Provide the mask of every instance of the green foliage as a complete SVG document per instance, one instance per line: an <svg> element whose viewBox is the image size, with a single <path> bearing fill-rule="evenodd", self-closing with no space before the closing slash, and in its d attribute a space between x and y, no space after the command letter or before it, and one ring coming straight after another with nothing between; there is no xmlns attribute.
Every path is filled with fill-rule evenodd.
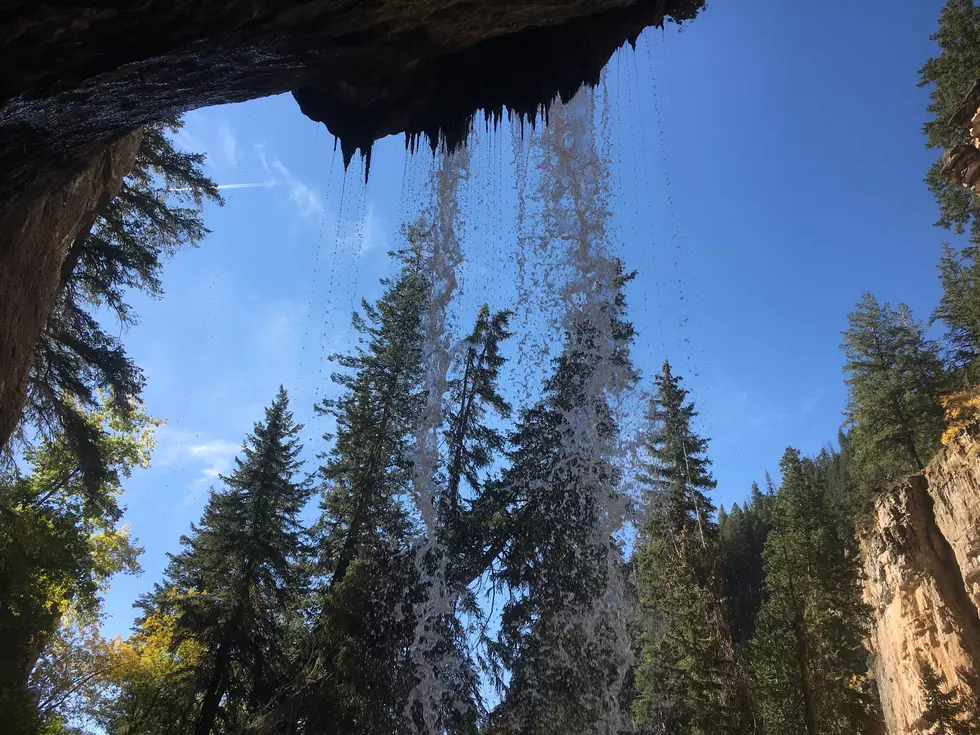
<svg viewBox="0 0 980 735"><path fill-rule="evenodd" d="M180 628L176 614L157 611L143 615L138 622L136 631L124 641L117 638L108 644L108 669L104 679L112 692L111 698L102 700L95 709L94 720L104 731L113 735L185 735L194 729L199 701L198 691L200 660L205 653L204 646ZM202 595L196 591L181 593L172 588L168 593L175 603L179 597Z"/></svg>
<svg viewBox="0 0 980 735"><path fill-rule="evenodd" d="M401 260L402 270L395 280L382 282L389 287L375 306L363 301L364 317L355 313L352 326L362 337L356 355L336 355L331 359L350 372L332 374L332 379L345 390L340 398L323 400L317 411L336 418L335 440L320 469L324 487L321 516L316 529L320 573L329 577L329 588L340 583L357 555L388 550L406 538L409 522L399 500L411 492L412 462L409 454L413 428L422 407L421 380L422 320L429 289L422 269L427 233L417 224L406 230L409 248L394 255Z"/></svg>
<svg viewBox="0 0 980 735"><path fill-rule="evenodd" d="M293 421L285 389L281 389L246 439L232 475L221 478L225 487L212 492L199 526L180 540L185 549L171 558L164 582L139 603L147 615L161 614L175 617L174 634L178 641L187 637L202 647L195 663L197 685L201 698L195 732L206 735L220 722L223 732L239 729L249 716L267 705L288 677L297 612L306 590L300 564L305 548L299 514L310 494L310 481L297 478L303 464L298 458L302 448L296 438L302 427Z"/></svg>
<svg viewBox="0 0 980 735"><path fill-rule="evenodd" d="M511 409L497 391L501 342L507 338L508 311L492 315L486 306L480 310L472 333L462 341L446 390L443 463L436 470L439 551L416 545L417 528L404 502L415 493L413 455L416 426L424 405L422 372L423 322L429 306L430 284L426 269L431 254L430 235L420 222L406 228L407 248L395 254L402 267L376 304L362 303L363 316L356 314L352 325L362 336L356 354L332 357L345 370L332 376L343 391L338 398L322 401L317 410L337 422L330 451L321 455L322 511L313 531L317 552L315 573L320 585L313 597L314 623L304 647L305 662L295 682L283 693L281 706L264 719L266 723L289 722L306 730L357 734L413 732L421 726L422 713L411 700L422 666L430 668L442 693L437 704L439 727L450 733L475 733L479 707L478 679L467 650L467 633L455 610L433 612L420 631L420 615L431 592L423 578L436 579L464 611L478 608L465 586L483 573L495 554L487 555L487 520L494 514L483 498L482 475L504 443L498 430L487 424L488 411L505 417ZM432 650L423 650L415 634L424 635Z"/></svg>
<svg viewBox="0 0 980 735"><path fill-rule="evenodd" d="M696 434L691 423L698 413L666 361L655 381L657 388L647 411L648 427L640 440L649 460L644 464L641 478L647 505L636 554L641 633L635 677L638 696L632 707L638 724L658 732L689 732L693 734L752 732L747 680L736 658L721 599L717 572L718 530L712 505L706 493L715 487L706 453L708 441Z"/></svg>
<svg viewBox="0 0 980 735"><path fill-rule="evenodd" d="M625 502L619 489L620 475L606 448L615 445L618 429L607 401L608 380L633 380L629 351L634 327L624 319L625 305L622 287L633 276L617 273L616 294L611 303L593 305L579 316L565 336L563 350L555 362L555 371L545 382L543 398L523 412L509 442L508 463L493 493L497 497L507 497L508 539L495 580L512 594L503 610L499 635L492 651L511 677L504 700L490 716L492 733L559 733L592 732L625 716L615 690L623 665L614 616L601 612L607 590L621 587L624 569L620 550L607 534L614 520L606 516L610 504Z"/></svg>
<svg viewBox="0 0 980 735"><path fill-rule="evenodd" d="M876 694L867 686L868 654L864 647L871 612L861 600L858 570L853 540L839 536L834 512L828 505L825 487L819 480L812 461L801 459L798 451L788 448L781 463L782 485L776 497L772 529L765 544L766 595L751 643L751 659L759 706L766 731L790 735L839 735L877 732L879 718Z"/></svg>
<svg viewBox="0 0 980 735"><path fill-rule="evenodd" d="M940 15L938 30L929 37L939 45L940 55L927 61L920 70L920 87L932 85L927 111L933 117L922 126L931 147L948 148L965 141L963 128L952 126L951 120L960 109L972 87L980 78L980 9L973 0L948 0Z"/></svg>
<svg viewBox="0 0 980 735"><path fill-rule="evenodd" d="M947 688L947 681L945 675L936 671L929 663L923 663L920 669L922 690L925 702L925 707L921 719L927 734L932 735L977 735L980 731L980 711L977 711L975 701L971 707L970 702L953 688Z"/></svg>
<svg viewBox="0 0 980 735"><path fill-rule="evenodd" d="M967 384L975 383L973 364L980 355L980 264L977 260L977 246L971 245L957 251L947 243L944 248L939 268L943 292L938 306L934 312L933 319L942 321L947 330L943 340L948 346L948 361L953 368L961 373Z"/></svg>
<svg viewBox="0 0 980 735"><path fill-rule="evenodd" d="M749 500L741 507L736 503L726 515L723 510L719 513L718 536L718 550L722 596L725 601L725 611L734 646L740 647L746 644L754 632L756 618L763 599L764 575L762 554L772 525L772 507L775 501L774 494L763 494L757 484L753 483Z"/></svg>
<svg viewBox="0 0 980 735"><path fill-rule="evenodd" d="M402 502L412 492L411 440L422 406L422 321L428 302L429 286L424 272L429 236L420 222L406 228L407 248L395 254L402 267L376 304L362 303L363 316L355 314L352 327L362 335L357 354L332 358L349 372L333 374L333 380L345 390L339 398L323 401L317 410L336 419L335 440L321 467L322 489L321 515L314 530L318 555L317 576L324 581L316 602L316 622L309 645L312 664L304 675L307 681L294 696L293 717L307 728L330 728L343 733L404 732L408 726L407 698L414 682L407 654L415 627L414 606L422 595L409 543L414 526Z"/></svg>
<svg viewBox="0 0 980 735"><path fill-rule="evenodd" d="M121 341L105 331L98 312L107 310L123 328L136 323L138 317L127 302L127 294L135 290L157 298L162 292L160 276L164 259L184 246L197 244L208 232L201 218L204 199L221 202L216 186L202 171L205 155L178 152L169 138L180 130L181 122L153 124L145 127L133 172L124 180L121 192L104 207L90 228L80 233L71 244L62 267L58 301L41 335L29 380L28 396L20 436L30 442L32 430L50 438L57 433L72 451L84 480L94 487L101 483L111 459L100 454L100 443L84 413L96 405L99 390L111 397L113 411L124 413L134 406L145 384L142 372L129 358Z"/></svg>
<svg viewBox="0 0 980 735"><path fill-rule="evenodd" d="M866 293L854 312L848 315L849 329L843 333L848 392L846 418L852 429L850 436L858 473L867 488L875 491L903 476L921 470L938 446L943 424L943 410L939 400L945 377L936 345L925 337L924 329L903 303L895 311L886 303L881 305L870 293Z"/></svg>
<svg viewBox="0 0 980 735"><path fill-rule="evenodd" d="M972 0L948 0L940 16L938 30L929 37L940 46L940 55L927 61L920 70L920 86L933 86L927 111L932 117L922 126L930 147L949 148L968 142L968 125L954 124L953 119L965 101L974 84L980 80L980 10ZM927 173L926 180L940 207L940 218L937 224L960 233L969 228L971 240L980 244L980 225L975 217L980 207L980 199L972 192L960 187L949 187L940 171L938 160Z"/></svg>
<svg viewBox="0 0 980 735"><path fill-rule="evenodd" d="M443 513L450 515L444 522L451 525L461 509L461 484L464 479L471 492L480 493L482 489L481 473L489 466L494 456L504 448L505 440L500 430L484 423L489 409L502 419L510 418L511 407L497 390L499 372L506 360L500 353L501 344L512 335L506 330L513 312L503 311L492 315L485 303L479 311L473 331L466 339L461 372L449 381L446 441L448 453L446 491L443 500Z"/></svg>
<svg viewBox="0 0 980 735"><path fill-rule="evenodd" d="M710 462L706 456L708 440L696 435L691 424L697 413L692 402L686 402L688 391L680 386L681 377L672 375L669 363L665 361L660 374L655 377L656 393L649 405L646 418L648 428L641 438L642 445L651 460L642 467L645 474L639 479L648 489L649 508L645 522L645 532L663 534L673 538L688 553L700 549L707 550L717 530L710 521L716 510L707 495L717 485L710 473ZM700 572L706 577L709 571L703 567Z"/></svg>
<svg viewBox="0 0 980 735"><path fill-rule="evenodd" d="M30 688L37 701L38 716L43 725L43 732L74 732L76 727L84 727L85 723L95 722L111 704L115 693L112 685L114 658L113 644L103 638L99 630L101 616L70 609L63 617L57 630L49 641L31 674Z"/></svg>
<svg viewBox="0 0 980 735"><path fill-rule="evenodd" d="M27 693L31 673L70 605L80 614L95 615L100 607L100 593L111 576L121 571L138 572L137 557L141 550L131 544L128 528L117 526L122 512L118 502L123 483L134 467L147 466L155 422L136 410L120 416L108 401L106 406L86 415L87 425L107 463L102 482L94 487L83 478L68 440L61 434L26 452L29 474L12 467L0 480L0 680L0 719L12 723L33 718L35 703Z"/></svg>

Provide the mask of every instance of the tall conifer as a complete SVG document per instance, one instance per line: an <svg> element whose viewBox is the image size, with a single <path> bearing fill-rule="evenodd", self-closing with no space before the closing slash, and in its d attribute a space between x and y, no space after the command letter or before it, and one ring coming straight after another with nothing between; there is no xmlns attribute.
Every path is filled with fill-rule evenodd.
<svg viewBox="0 0 980 735"><path fill-rule="evenodd" d="M193 638L203 649L196 663L200 701L194 732L198 735L240 729L247 720L269 704L287 677L295 626L295 615L303 599L305 582L299 562L305 546L299 515L311 492L309 480L298 476L302 466L297 436L302 427L293 421L285 390L281 388L263 418L247 436L233 472L221 478L225 487L212 491L199 526L192 526L191 534L180 539L185 550L171 556L165 581L140 603L147 615L175 616L175 639Z"/></svg>
<svg viewBox="0 0 980 735"><path fill-rule="evenodd" d="M942 429L943 411L939 399L944 375L935 344L926 338L921 323L915 320L904 303L895 311L886 303L881 305L872 294L866 293L854 312L848 315L849 329L843 333L848 392L846 416L853 429L850 435L861 476L874 487L878 487L902 475L920 470L931 457L938 444Z"/></svg>
<svg viewBox="0 0 980 735"><path fill-rule="evenodd" d="M623 575L622 551L608 534L610 507L625 503L619 487L620 476L607 451L615 443L618 429L601 382L613 374L632 376L629 350L634 328L624 318L625 302L621 289L630 276L618 272L612 303L594 306L596 313L579 315L567 333L553 375L546 380L543 399L523 412L510 440L509 462L498 484L498 492L507 497L508 541L496 580L510 590L511 598L504 607L496 652L510 676L507 694L490 718L492 733L534 733L540 735L605 732L624 715L614 692L623 666L614 618L616 610L607 609L606 591L622 585L612 575Z"/></svg>
<svg viewBox="0 0 980 735"><path fill-rule="evenodd" d="M774 524L765 545L766 599L759 614L751 652L760 708L766 731L790 735L841 735L878 732L879 720L877 693L867 685L868 653L864 646L871 610L862 602L857 561L853 540L840 537L833 509L828 506L824 488L815 481L812 463L790 447L781 461L782 482L775 505Z"/></svg>
<svg viewBox="0 0 980 735"><path fill-rule="evenodd" d="M722 604L717 569L717 526L708 492L715 487L706 453L708 441L696 433L691 423L698 413L666 361L655 379L657 387L647 413L648 426L642 440L648 459L641 479L648 502L636 554L640 604L641 641L636 677L639 696L633 708L640 725L668 732L685 731L696 733L751 732L747 682L736 660Z"/></svg>

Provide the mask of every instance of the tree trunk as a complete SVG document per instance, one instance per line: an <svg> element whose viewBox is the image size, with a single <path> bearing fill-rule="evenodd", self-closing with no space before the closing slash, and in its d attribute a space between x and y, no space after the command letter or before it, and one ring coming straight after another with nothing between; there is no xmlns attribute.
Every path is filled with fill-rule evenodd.
<svg viewBox="0 0 980 735"><path fill-rule="evenodd" d="M19 420L26 396L28 377L41 332L55 304L61 281L61 267L76 235L88 229L100 210L118 193L122 180L132 169L141 137L140 128L105 146L99 146L65 175L33 181L3 203L4 216L0 220L0 448L6 445Z"/></svg>
<svg viewBox="0 0 980 735"><path fill-rule="evenodd" d="M202 703L201 710L195 730L195 735L210 735L217 717L221 700L225 692L228 680L227 673L229 658L229 645L223 642L218 647L214 669L209 680L207 689Z"/></svg>
<svg viewBox="0 0 980 735"><path fill-rule="evenodd" d="M808 735L819 735L818 730L814 699L810 680L808 648L807 644L804 619L805 615L800 612L794 626L797 646L798 663L800 671L800 679L803 702L805 721Z"/></svg>

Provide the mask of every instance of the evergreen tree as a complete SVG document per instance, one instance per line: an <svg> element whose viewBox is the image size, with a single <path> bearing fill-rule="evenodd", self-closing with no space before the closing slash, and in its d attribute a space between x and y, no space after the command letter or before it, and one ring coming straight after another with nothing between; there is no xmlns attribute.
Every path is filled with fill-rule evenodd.
<svg viewBox="0 0 980 735"><path fill-rule="evenodd" d="M485 617L470 583L482 577L499 552L487 522L500 508L493 507L493 497L486 493L485 472L506 443L502 432L487 422L489 412L504 420L510 416L510 406L497 389L498 374L506 359L500 353L501 343L512 335L506 330L512 312L503 311L492 315L487 304L480 308L472 333L462 341L447 383L443 458L434 480L437 492L436 542L417 551L427 590L416 633L414 706L426 732L475 733L481 704L478 670L469 652L472 634L477 633L478 642L484 642L485 624L480 631L466 629L461 612L474 618Z"/></svg>
<svg viewBox="0 0 980 735"><path fill-rule="evenodd" d="M854 458L853 442L849 433L839 429L836 449L832 444L826 445L813 459L812 467L816 481L824 490L827 505L834 517L837 527L838 536L846 540L854 536L856 523L866 509L864 505L866 498L861 491Z"/></svg>
<svg viewBox="0 0 980 735"><path fill-rule="evenodd" d="M212 492L198 527L180 540L185 549L171 558L164 583L140 603L146 614L176 615L176 638L189 637L204 648L196 664L200 703L194 728L196 735L239 730L248 717L270 703L287 675L297 607L303 598L305 585L300 563L305 546L299 515L310 494L310 481L296 477L302 466L297 435L303 427L293 422L285 390L281 389L246 439L232 475L221 477L225 487Z"/></svg>
<svg viewBox="0 0 980 735"><path fill-rule="evenodd" d="M489 408L504 420L510 417L511 407L499 393L497 387L499 372L506 360L500 353L500 344L512 335L506 330L513 312L503 311L491 315L488 305L484 304L479 311L473 331L466 339L461 372L449 381L449 403L446 439L448 457L446 491L444 495L444 512L454 515L459 514L462 503L461 485L464 480L472 492L479 494L482 488L480 473L491 463L493 456L504 448L505 440L500 431L483 422Z"/></svg>
<svg viewBox="0 0 980 735"><path fill-rule="evenodd" d="M680 385L681 378L672 374L669 362L665 361L659 374L655 377L656 391L646 414L647 430L641 439L643 447L651 460L644 465L645 476L639 479L648 488L650 508L646 521L646 530L668 535L677 542L679 551L694 557L706 557L715 539L717 529L712 520L716 509L707 494L717 486L710 472L710 461L706 456L708 440L695 434L692 423L697 414L693 402L687 402L688 391ZM707 579L711 572L707 565L709 558L701 558L694 565L700 565L699 572Z"/></svg>
<svg viewBox="0 0 980 735"><path fill-rule="evenodd" d="M938 306L934 312L932 319L942 321L947 330L944 340L949 346L948 362L954 370L961 371L966 383L971 384L976 381L971 368L980 354L980 263L977 258L979 248L972 244L957 251L946 242L939 267L943 292Z"/></svg>
<svg viewBox="0 0 980 735"><path fill-rule="evenodd" d="M655 379L657 389L647 412L648 429L641 440L650 460L643 468L647 508L636 552L642 631L636 677L639 696L633 708L639 725L654 728L658 732L731 733L752 731L746 682L735 659L731 638L723 613L717 576L717 526L714 520L714 508L706 493L715 487L706 453L708 441L696 434L691 423L698 413L666 361Z"/></svg>
<svg viewBox="0 0 980 735"><path fill-rule="evenodd" d="M928 663L923 663L920 669L921 681L925 703L925 709L921 718L926 732L930 735L977 735L980 731L980 712L971 709L967 701L953 688L947 689L947 681L945 675L938 672Z"/></svg>
<svg viewBox="0 0 980 735"><path fill-rule="evenodd" d="M949 149L961 144L970 143L967 127L953 121L974 85L980 80L980 10L973 0L948 0L940 16L938 31L929 37L938 43L941 51L939 56L928 60L920 70L920 86L933 85L927 110L932 118L923 125L928 147ZM941 162L937 161L927 173L926 180L940 207L940 219L936 224L962 232L969 227L971 241L980 245L980 224L976 216L980 208L980 201L974 192L961 187L949 186L941 170Z"/></svg>
<svg viewBox="0 0 980 735"><path fill-rule="evenodd" d="M871 613L861 599L858 570L853 540L839 537L833 511L828 507L824 488L816 483L811 461L801 459L798 451L789 448L781 461L782 483L774 508L774 525L765 545L766 595L751 644L751 659L765 731L789 735L839 735L876 732L879 717L876 694L867 688L868 654L863 645Z"/></svg>
<svg viewBox="0 0 980 735"><path fill-rule="evenodd" d="M464 342L466 349L454 376L449 382L446 437L446 473L445 490L440 499L440 521L445 543L454 562L456 582L465 586L483 574L502 551L506 537L499 521L508 501L498 486L483 481L482 474L506 445L506 439L501 431L485 421L488 411L503 419L510 419L511 407L497 389L499 372L506 360L500 353L501 343L512 335L507 329L512 312L503 311L492 314L485 304L480 310L473 331Z"/></svg>
<svg viewBox="0 0 980 735"><path fill-rule="evenodd" d="M848 315L849 329L843 333L848 391L846 418L852 428L851 437L859 472L869 486L876 489L902 475L921 470L938 445L942 429L943 411L939 397L944 376L935 345L925 337L922 325L912 317L910 310L903 304L895 311L887 304L880 304L870 293L866 293L854 312Z"/></svg>
<svg viewBox="0 0 980 735"><path fill-rule="evenodd" d="M771 526L772 505L776 497L770 494L763 494L757 484L753 482L749 500L744 503L744 509L737 504L723 517L719 513L719 564L721 571L722 596L725 601L726 616L734 645L738 648L746 644L754 632L757 614L762 603L764 586L763 551Z"/></svg>
<svg viewBox="0 0 980 735"><path fill-rule="evenodd" d="M625 502L618 487L620 474L610 459L609 448L615 444L618 429L607 401L607 381L633 381L629 350L634 327L623 318L626 304L620 288L632 277L618 273L613 300L584 309L565 335L563 351L555 362L555 372L545 382L543 398L522 413L517 427L510 437L509 462L492 494L507 497L508 541L495 579L509 590L512 598L504 605L498 642L491 649L511 677L503 700L491 716L490 732L544 735L607 732L626 715L616 693L624 666L614 610L606 597L608 590L622 587L624 567L620 549L609 535L611 505Z"/></svg>
<svg viewBox="0 0 980 735"><path fill-rule="evenodd" d="M98 312L105 310L124 328L139 321L126 296L135 290L156 298L162 294L160 278L164 259L185 246L197 244L208 232L201 219L204 199L221 202L216 186L203 172L204 153L185 153L175 149L170 139L183 125L178 121L145 126L132 173L124 179L121 190L96 217L91 226L75 236L62 265L58 301L42 333L29 379L28 396L20 434L27 441L33 429L50 438L57 433L71 447L84 480L95 487L107 476L109 459L100 453L98 437L85 418L85 412L96 406L98 392L111 397L114 412L127 412L139 398L144 385L143 373L127 354L121 341L106 330Z"/></svg>
<svg viewBox="0 0 980 735"><path fill-rule="evenodd" d="M406 654L414 629L413 607L419 598L417 574L408 543L415 528L402 502L412 491L412 443L414 426L422 408L422 329L429 289L424 270L428 234L419 222L406 229L408 248L393 255L402 267L375 305L362 301L364 316L354 313L353 328L362 336L356 353L331 358L347 371L331 376L343 391L339 398L322 401L317 412L336 418L333 443L319 470L322 482L321 515L313 531L317 550L316 575L323 581L314 601L316 609L315 627L305 655L310 661L286 703L287 717L308 730L347 733L403 732L407 726L404 707L413 682Z"/></svg>

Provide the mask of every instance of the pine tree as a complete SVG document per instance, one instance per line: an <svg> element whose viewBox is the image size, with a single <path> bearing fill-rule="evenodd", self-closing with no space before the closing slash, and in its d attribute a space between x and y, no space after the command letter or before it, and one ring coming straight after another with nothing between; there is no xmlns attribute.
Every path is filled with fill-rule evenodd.
<svg viewBox="0 0 980 735"><path fill-rule="evenodd" d="M852 428L851 435L859 473L870 487L877 489L903 475L922 469L937 447L942 429L943 411L939 398L944 375L935 344L925 338L923 326L912 317L910 310L903 304L895 311L887 304L880 304L870 293L866 293L854 312L848 315L849 329L843 333L848 391L846 418Z"/></svg>
<svg viewBox="0 0 980 735"><path fill-rule="evenodd" d="M488 305L481 306L472 332L452 350L456 355L448 371L442 403L443 448L427 448L423 437L435 428L423 422L415 429L419 446L432 453L418 459L420 466L431 467L431 486L434 515L425 518L425 498L420 505L427 533L414 552L424 592L422 605L416 608L416 629L411 656L415 685L409 697L416 728L425 733L476 733L481 706L477 666L470 654L472 629L468 630L462 615L485 617L470 584L485 573L496 554L485 550L491 538L485 523L490 506L484 493L486 469L505 445L502 433L486 421L491 411L499 418L509 417L510 406L497 389L498 374L506 359L500 353L501 343L510 337L507 327L511 312L490 313ZM442 390L437 380L429 389ZM481 643L486 631L476 634ZM416 484L423 479L416 471Z"/></svg>
<svg viewBox="0 0 980 735"><path fill-rule="evenodd" d="M715 509L707 494L717 486L710 472L710 461L706 456L708 440L695 434L692 423L697 416L693 402L687 402L688 391L680 385L681 378L672 374L669 362L665 361L659 374L655 377L656 391L645 417L649 428L642 438L642 444L650 459L644 466L646 476L640 480L648 488L650 508L647 519L647 530L664 534L676 540L680 552L695 557L705 555L711 548L717 529L712 520ZM695 563L701 567L698 571L707 579L710 573L706 558Z"/></svg>
<svg viewBox="0 0 980 735"><path fill-rule="evenodd" d="M290 649L297 607L303 598L305 585L300 563L305 545L299 515L311 492L309 480L297 477L302 467L297 436L303 426L294 423L285 389L281 389L246 439L232 475L221 477L225 487L212 492L199 525L180 541L185 548L170 559L165 581L140 603L146 614L176 615L176 638L189 637L205 649L196 664L200 699L194 733L206 735L219 727L224 731L240 728L247 717L269 704L288 673Z"/></svg>
<svg viewBox="0 0 980 735"><path fill-rule="evenodd" d="M445 512L456 516L462 504L461 485L464 480L472 492L479 492L482 486L478 474L490 464L494 454L504 449L505 441L500 431L483 423L488 409L494 411L500 418L509 419L511 407L497 390L498 374L506 359L500 353L501 343L512 335L506 330L513 312L503 311L491 315L488 305L484 304L479 311L473 331L466 339L461 373L449 381L449 404L446 440L448 458L446 491L444 497Z"/></svg>
<svg viewBox="0 0 980 735"><path fill-rule="evenodd" d="M608 535L610 504L622 503L619 471L610 460L608 448L615 443L618 430L603 388L607 379L633 380L629 351L634 327L624 320L625 301L620 288L631 276L618 273L612 303L594 305L595 311L581 314L565 336L563 351L555 362L555 372L545 382L543 399L522 413L516 430L511 434L507 465L493 492L495 497L508 496L506 517L508 541L495 579L512 593L503 610L499 638L492 650L511 677L504 699L492 714L490 732L544 735L603 732L623 718L623 706L616 694L623 666L615 622L615 610L609 610L605 592L621 585L624 568L620 549Z"/></svg>
<svg viewBox="0 0 980 735"><path fill-rule="evenodd" d="M746 644L754 632L756 618L762 602L764 585L763 552L771 525L771 506L775 499L773 495L762 493L757 483L752 483L749 501L744 502L744 509L736 503L725 517L719 516L718 547L722 595L725 602L726 615L734 646L738 648Z"/></svg>
<svg viewBox="0 0 980 735"><path fill-rule="evenodd" d="M945 675L936 671L929 663L923 663L920 668L921 684L925 701L925 708L921 720L928 735L977 735L980 731L980 722L976 718L980 716L980 712L970 710L968 703L955 688L947 688L947 681Z"/></svg>
<svg viewBox="0 0 980 735"><path fill-rule="evenodd" d="M316 575L322 581L314 600L316 621L305 655L310 661L286 703L289 713L283 715L313 731L329 728L334 733L402 732L406 728L405 705L412 682L406 654L414 628L413 607L420 593L409 541L415 529L402 501L412 492L412 432L422 408L422 326L429 292L424 268L429 235L420 222L406 228L407 249L392 254L402 266L394 279L383 281L387 289L375 305L362 301L363 316L355 313L352 326L362 336L356 354L332 356L345 371L331 376L343 391L339 398L322 401L317 411L336 420L333 443L320 468L322 500L320 517L313 531L317 550Z"/></svg>
<svg viewBox="0 0 980 735"><path fill-rule="evenodd" d="M28 396L20 434L26 439L33 428L49 438L59 433L70 445L84 479L95 488L107 473L107 458L101 454L98 439L85 419L85 412L96 406L98 393L111 397L113 411L128 412L139 398L144 385L143 373L127 354L121 341L106 330L98 312L105 310L125 329L139 320L126 298L134 290L158 298L162 293L160 278L164 259L187 245L196 245L208 232L201 219L204 199L221 202L216 186L202 171L205 154L176 151L170 137L181 129L181 122L151 124L144 129L133 172L125 178L119 194L109 202L89 227L74 238L62 266L58 300L41 336L29 379Z"/></svg>
<svg viewBox="0 0 980 735"><path fill-rule="evenodd" d="M974 84L980 81L980 10L972 0L948 0L940 16L938 31L929 37L940 45L940 55L927 61L920 70L920 86L933 85L927 111L933 117L922 126L929 147L947 149L970 142L966 127L952 122ZM926 174L926 181L940 207L940 218L936 224L960 233L969 228L971 241L980 245L980 224L976 216L980 208L980 200L973 192L961 187L949 186L941 170L941 162L937 161Z"/></svg>
<svg viewBox="0 0 980 735"><path fill-rule="evenodd" d="M641 441L650 460L643 467L647 508L636 552L642 634L636 676L639 696L633 708L639 724L666 732L682 731L696 733L752 732L746 680L736 660L727 624L724 618L717 575L717 526L714 520L714 507L706 493L715 487L706 453L708 441L695 433L692 423L697 413L679 376L673 375L667 361L655 379L657 389L647 412L648 428Z"/></svg>
<svg viewBox="0 0 980 735"><path fill-rule="evenodd" d="M424 720L424 732L476 733L481 705L478 670L470 654L472 630L468 631L460 612L475 618L485 617L470 583L483 576L499 552L487 522L500 508L494 507L484 479L487 469L506 445L502 432L487 422L490 412L502 419L510 418L510 406L497 389L498 374L505 361L500 351L502 343L512 335L506 330L512 312L504 311L491 314L488 305L480 307L472 333L462 341L446 386L444 448L434 482L437 493L435 538L416 552L427 590L423 610L419 610L413 661L417 682L412 694L418 720ZM484 631L477 636L483 643Z"/></svg>
<svg viewBox="0 0 980 735"><path fill-rule="evenodd" d="M507 444L503 433L485 420L489 411L501 419L510 419L511 407L498 391L499 372L506 360L501 353L501 344L512 335L507 329L512 312L504 311L491 314L487 305L480 308L473 331L464 341L466 348L455 375L449 382L447 429L445 433L446 475L445 490L440 499L440 520L445 543L454 562L456 581L462 585L467 585L484 573L503 548L505 540L496 521L505 509L506 499L493 484L484 482L481 475Z"/></svg>
<svg viewBox="0 0 980 735"><path fill-rule="evenodd" d="M839 537L833 511L827 505L824 488L817 484L811 463L790 447L781 461L782 481L774 509L774 525L765 545L766 595L751 644L751 660L765 731L789 735L839 735L875 732L879 716L876 696L865 684L869 656L863 645L871 613L861 599L858 569L853 541Z"/></svg>
<svg viewBox="0 0 980 735"><path fill-rule="evenodd" d="M934 312L932 319L942 321L947 330L944 340L949 346L948 362L956 371L964 371L963 377L968 384L975 382L971 367L980 355L980 265L977 245L969 245L956 252L950 244L945 243L939 269L943 292L938 306Z"/></svg>

